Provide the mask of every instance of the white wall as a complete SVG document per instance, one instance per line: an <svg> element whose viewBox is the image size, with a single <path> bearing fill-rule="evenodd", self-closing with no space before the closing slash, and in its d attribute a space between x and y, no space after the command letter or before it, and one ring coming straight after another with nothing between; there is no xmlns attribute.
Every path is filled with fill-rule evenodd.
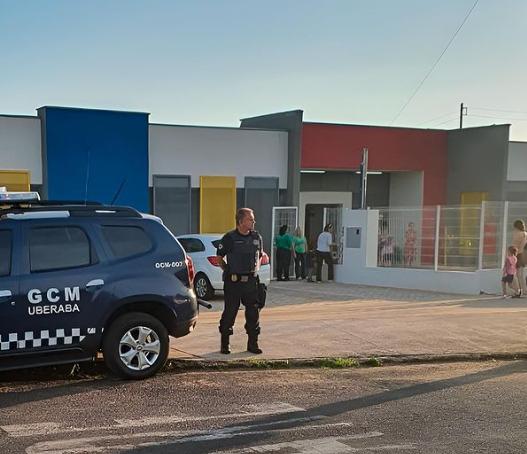
<svg viewBox="0 0 527 454"><path fill-rule="evenodd" d="M423 172L390 172L390 198L389 203L390 207L418 207L422 206L423 196Z"/></svg>
<svg viewBox="0 0 527 454"><path fill-rule="evenodd" d="M527 142L509 142L508 158L507 179L509 181L527 181Z"/></svg>
<svg viewBox="0 0 527 454"><path fill-rule="evenodd" d="M245 176L279 177L279 188L287 188L288 144L288 133L284 131L273 131L229 128L191 127L153 124L149 126L149 184L152 185L152 175L191 175L191 187L199 187L199 176L236 176L238 187L243 187Z"/></svg>
<svg viewBox="0 0 527 454"><path fill-rule="evenodd" d="M474 272L442 271L419 269L377 267L377 230L379 214L378 210L344 210L343 217L343 225L362 229L362 241L360 249L346 248L346 237L344 241L343 264L335 266L335 278L337 282L388 287L477 295L481 292L500 294L500 270L482 270Z"/></svg>
<svg viewBox="0 0 527 454"><path fill-rule="evenodd" d="M300 192L299 197L299 226L305 226L305 209L307 204L341 204L343 208L347 208L351 209L352 205L352 192Z"/></svg>
<svg viewBox="0 0 527 454"><path fill-rule="evenodd" d="M22 117L0 116L0 170L30 170L30 182L33 184L42 184L42 167L41 144L41 126L39 117Z"/></svg>

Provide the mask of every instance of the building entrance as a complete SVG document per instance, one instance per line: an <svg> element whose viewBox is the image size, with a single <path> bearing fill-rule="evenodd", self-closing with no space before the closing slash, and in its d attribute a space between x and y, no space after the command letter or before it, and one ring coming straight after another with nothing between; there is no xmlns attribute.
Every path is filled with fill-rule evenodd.
<svg viewBox="0 0 527 454"><path fill-rule="evenodd" d="M305 225L304 229L306 238L310 248L316 247L317 236L321 233L324 227L324 208L342 208L342 204L306 204L305 209Z"/></svg>

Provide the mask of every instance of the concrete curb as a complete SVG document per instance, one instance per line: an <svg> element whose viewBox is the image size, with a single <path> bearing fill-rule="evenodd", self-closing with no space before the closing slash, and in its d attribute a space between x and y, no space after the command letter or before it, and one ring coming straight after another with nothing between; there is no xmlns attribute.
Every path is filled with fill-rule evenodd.
<svg viewBox="0 0 527 454"><path fill-rule="evenodd" d="M362 367L376 367L396 365L436 364L458 362L493 361L509 361L527 359L527 352L510 352L486 353L425 354L375 355L367 357L327 357L276 359L265 359L256 357L240 360L227 360L223 361L196 359L181 359L169 358L162 372L173 373L237 370L258 370L316 368L344 369ZM101 357L94 362L44 367L40 368L16 370L0 372L0 383L13 382L25 382L51 380L97 379L107 377L111 380L115 380L105 366Z"/></svg>
<svg viewBox="0 0 527 454"><path fill-rule="evenodd" d="M223 361L194 359L178 359L170 358L165 366L164 371L188 371L264 369L313 368L329 368L376 367L394 365L406 365L440 363L486 361L500 360L507 361L527 359L527 352L517 352L483 353L474 353L436 354L426 354L374 355L367 357L327 357L305 358L273 359L261 359L257 357L240 360L227 360Z"/></svg>

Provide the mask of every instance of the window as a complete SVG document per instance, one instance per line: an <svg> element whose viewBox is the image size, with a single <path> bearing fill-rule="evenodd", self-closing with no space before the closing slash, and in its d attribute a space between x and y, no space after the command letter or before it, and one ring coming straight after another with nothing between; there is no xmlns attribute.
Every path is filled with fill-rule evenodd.
<svg viewBox="0 0 527 454"><path fill-rule="evenodd" d="M104 226L102 229L103 235L113 254L117 258L124 258L145 253L149 251L152 247L152 242L144 230L138 227L126 226Z"/></svg>
<svg viewBox="0 0 527 454"><path fill-rule="evenodd" d="M198 239L194 238L180 238L178 239L183 247L187 253L200 252L204 251L205 247L203 243Z"/></svg>
<svg viewBox="0 0 527 454"><path fill-rule="evenodd" d="M31 229L30 234L29 246L30 250L30 263L31 271L34 272L88 266L91 262L90 243L86 234L82 229L75 227L51 227L49 228L39 228Z"/></svg>
<svg viewBox="0 0 527 454"><path fill-rule="evenodd" d="M9 276L11 269L11 258L12 250L11 231L6 230L2 230L0 233L0 276Z"/></svg>

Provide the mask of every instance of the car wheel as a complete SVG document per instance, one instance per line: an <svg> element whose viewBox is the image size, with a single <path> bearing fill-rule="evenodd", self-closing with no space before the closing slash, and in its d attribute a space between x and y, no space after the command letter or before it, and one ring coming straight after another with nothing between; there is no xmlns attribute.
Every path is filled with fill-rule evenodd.
<svg viewBox="0 0 527 454"><path fill-rule="evenodd" d="M211 299L214 295L214 290L209 280L206 275L202 273L198 273L194 280L194 287L197 297L201 299L207 300Z"/></svg>
<svg viewBox="0 0 527 454"><path fill-rule="evenodd" d="M127 379L142 379L152 376L163 367L167 359L169 347L169 339L167 329L157 318L145 313L130 313L119 317L109 327L103 342L103 354L106 365L115 375Z"/></svg>

